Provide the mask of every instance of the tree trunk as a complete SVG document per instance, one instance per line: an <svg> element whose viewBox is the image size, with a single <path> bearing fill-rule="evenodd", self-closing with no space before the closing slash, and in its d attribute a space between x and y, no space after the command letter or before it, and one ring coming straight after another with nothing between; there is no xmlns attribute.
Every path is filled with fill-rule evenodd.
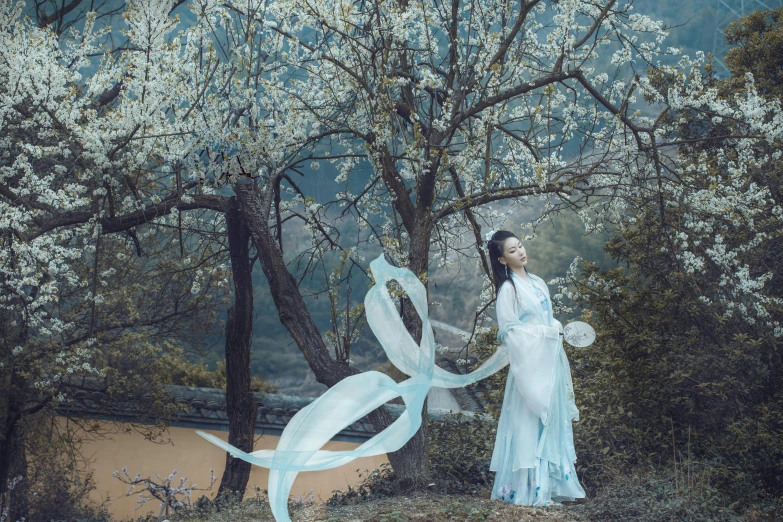
<svg viewBox="0 0 783 522"><path fill-rule="evenodd" d="M27 482L27 465L24 447L24 438L20 422L24 402L22 398L25 387L25 379L12 369L11 382L3 412L5 416L1 425L2 429L0 436L0 520L5 513L6 519L12 521L29 519L27 496L28 487Z"/></svg>
<svg viewBox="0 0 783 522"><path fill-rule="evenodd" d="M411 439L399 452L405 454L404 461L401 465L405 473L397 473L400 482L399 487L403 489L419 489L426 486L430 480L429 471L429 437L427 425L428 421L428 401L425 400L422 413L422 425L415 435ZM412 272L424 280L423 284L428 288L427 272L428 268L429 236L426 226L415 228L414 233L410 234L411 240L409 255L409 267ZM404 325L415 342L421 343L423 325L420 317L408 297L403 297L401 314Z"/></svg>
<svg viewBox="0 0 783 522"><path fill-rule="evenodd" d="M226 365L226 400L229 425L229 443L248 453L253 452L254 430L256 415L256 409L251 388L250 365L250 343L252 327L253 303L252 273L249 255L249 231L235 196L228 203L226 213L227 230L235 293L235 304L229 309L226 327L225 361ZM236 458L226 453L226 465L217 494L217 499L230 493L242 500L250 476L251 464Z"/></svg>
<svg viewBox="0 0 783 522"><path fill-rule="evenodd" d="M268 222L270 202L265 200L258 186L254 184L235 185L234 189L240 202L257 253L281 321L293 337L319 382L331 387L346 377L360 373L354 368L338 362L332 358L307 308L294 278L288 270L282 254L269 230ZM419 485L427 478L421 469L426 470L428 465L424 433L421 429L408 444L396 452L387 455L396 476L402 485ZM378 432L391 425L392 419L386 408L380 407L367 416Z"/></svg>

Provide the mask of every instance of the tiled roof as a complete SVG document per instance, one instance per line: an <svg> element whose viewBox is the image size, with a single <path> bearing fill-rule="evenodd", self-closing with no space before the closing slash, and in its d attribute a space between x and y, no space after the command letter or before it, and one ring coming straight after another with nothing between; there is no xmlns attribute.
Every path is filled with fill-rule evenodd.
<svg viewBox="0 0 783 522"><path fill-rule="evenodd" d="M181 404L187 404L190 408L175 421L171 423L171 426L228 431L228 418L226 410L225 391L221 389L167 385L172 401ZM255 427L255 433L279 436L289 421L299 410L312 402L314 398L277 394L254 392L257 413ZM78 390L71 394L73 401L68 404L60 404L57 409L62 414L79 417L91 417L117 421L134 421L134 414L115 411L108 413L100 408L101 393L84 390ZM373 436L376 432L366 416L341 431L333 440L361 442ZM401 405L387 404L386 407L393 418L397 418L405 408ZM442 418L445 412L429 411L430 418ZM462 414L471 415L469 411Z"/></svg>

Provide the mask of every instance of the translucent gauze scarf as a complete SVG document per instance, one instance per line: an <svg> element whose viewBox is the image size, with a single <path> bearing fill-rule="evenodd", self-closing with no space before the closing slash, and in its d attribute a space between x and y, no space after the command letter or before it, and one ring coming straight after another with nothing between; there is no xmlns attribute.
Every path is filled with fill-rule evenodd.
<svg viewBox="0 0 783 522"><path fill-rule="evenodd" d="M299 472L324 470L344 465L359 457L382 455L397 451L409 441L422 425L421 412L430 387L453 388L463 387L489 376L506 366L509 361L507 349L504 344L475 371L464 375L452 374L434 365L435 345L433 331L429 322L425 287L410 270L393 267L386 262L382 254L370 264L375 283L365 296L365 310L368 323L393 365L411 378L399 383L379 371L370 371L345 378L294 415L283 431L275 450L260 450L248 454L210 434L199 431L197 433L235 457L255 465L269 468L268 494L272 512L277 522L290 522L287 502L295 477ZM345 428L396 397L402 397L407 408L391 425L353 450L347 451L322 450L323 445ZM387 289L387 281L396 280L409 297L422 320L422 342L418 346L407 331Z"/></svg>

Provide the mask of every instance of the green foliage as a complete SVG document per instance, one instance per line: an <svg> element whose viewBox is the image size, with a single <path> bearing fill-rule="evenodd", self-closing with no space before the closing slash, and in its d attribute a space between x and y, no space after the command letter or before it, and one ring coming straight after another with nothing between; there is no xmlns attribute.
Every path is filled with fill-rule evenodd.
<svg viewBox="0 0 783 522"><path fill-rule="evenodd" d="M173 351L162 356L162 363L165 367L164 380L165 384L225 389L226 385L226 369L224 361L217 361L215 370L209 370L208 365L202 361L197 364L186 360L179 351ZM277 386L262 379L254 374L251 378L251 389L258 392L271 393L277 393Z"/></svg>
<svg viewBox="0 0 783 522"><path fill-rule="evenodd" d="M88 495L95 489L94 473L86 470L85 462L76 450L79 443L75 438L75 434L53 419L39 415L25 418L21 427L26 446L27 472L26 480L28 489L29 522L45 522L74 520L96 522L107 522L111 520L108 505L95 503Z"/></svg>
<svg viewBox="0 0 783 522"><path fill-rule="evenodd" d="M494 472L488 471L495 439L496 423L490 416L468 416L461 413L449 413L441 420L429 419L428 424L429 439L430 473L433 482L432 491L451 494L460 493L474 494L483 493L486 488L490 487L494 479ZM389 463L383 463L379 468L370 472L365 471L364 478L358 487L349 486L347 491L334 491L327 503L331 505L342 505L375 498L397 495L399 491L395 482L396 477Z"/></svg>
<svg viewBox="0 0 783 522"><path fill-rule="evenodd" d="M722 441L725 445L725 452L733 457L729 460L738 464L739 471L731 470L728 465L720 469L724 472L723 479L727 482L734 480L748 480L757 476L761 484L768 488L770 492L780 495L781 483L781 471L783 459L783 402L778 394L775 399L757 404L746 416L728 424Z"/></svg>
<svg viewBox="0 0 783 522"><path fill-rule="evenodd" d="M780 58L783 53L783 7L776 10L754 12L731 24L724 30L728 43L734 46L727 54L725 61L733 77L727 81L729 88L735 88L742 83L746 72L752 73L757 87L762 94L783 99L783 69L780 65Z"/></svg>
<svg viewBox="0 0 783 522"><path fill-rule="evenodd" d="M726 317L718 304L707 304L698 299L718 282L711 272L690 274L678 270L670 252L659 252L665 238L654 213L640 217L638 228L624 232L607 245L607 249L630 267L600 272L593 263L586 262L583 282L592 280L592 290L582 286L582 298L590 310L582 316L596 328L597 342L588 348L569 350L581 420L575 432L579 469L589 487L605 484L607 471L670 466L684 459L710 462L722 487L738 496L749 496L760 489L779 494L783 491L783 449L781 398L779 388L781 365L776 342L771 333L734 317ZM596 293L594 288L605 288L605 293Z"/></svg>
<svg viewBox="0 0 783 522"><path fill-rule="evenodd" d="M472 418L461 413L448 413L442 421L429 420L429 429L430 472L434 479L437 491L452 493L474 493L491 485L494 479L494 472L488 471L495 439L496 423L490 418L478 416Z"/></svg>
<svg viewBox="0 0 783 522"><path fill-rule="evenodd" d="M372 471L366 470L362 473L357 470L360 481L360 485L356 487L349 485L347 491L338 490L334 490L332 496L327 500L327 504L333 506L351 504L360 501L387 496L392 496L397 493L397 489L395 485L395 476L390 464L387 462L380 464L380 467Z"/></svg>
<svg viewBox="0 0 783 522"><path fill-rule="evenodd" d="M254 498L246 498L242 501L235 495L226 495L221 502L211 501L205 495L189 507L179 509L165 517L171 522L253 522L261 520L274 520L266 493L258 491ZM289 502L289 511L294 514L303 507L304 503ZM141 518L135 522L159 522L159 518L156 514Z"/></svg>
<svg viewBox="0 0 783 522"><path fill-rule="evenodd" d="M188 361L177 354L168 353L162 357L162 363L167 367L167 384L224 389L226 385L226 374L224 361L218 361L216 371L209 370L208 365L202 361L198 364Z"/></svg>
<svg viewBox="0 0 783 522"><path fill-rule="evenodd" d="M596 327L597 341L589 348L569 350L581 419L575 431L579 470L586 487L596 490L611 483L613 473L644 472L655 469L676 470L687 462L704 470L710 484L738 506L783 496L783 408L781 342L763 319L743 317L742 307L753 308L750 298L735 307L718 297L724 288L721 268L711 263L702 245L684 243L677 234L688 226L679 201L662 207L644 204L604 247L622 268L602 270L594 263L584 262L582 279L578 282L579 301L586 310L581 318ZM752 14L729 28L729 41L738 45L727 58L736 76L726 80L716 80L708 65L704 80L713 83L724 96L734 96L744 82L744 72L752 71L763 93L780 97L779 53L768 54L781 43L781 11ZM761 219L748 220L738 211L729 211L722 217L731 233L724 236L725 252L736 253L742 264L747 264L752 275L771 274L763 293L772 298L783 298L783 236L778 218L771 214ZM733 133L732 121L709 125L709 117L685 111L667 117L688 119L686 138L694 139L680 149L680 156L697 164L712 153L712 137ZM767 188L774 202L783 201L783 164L778 160L763 169L749 169L747 181ZM687 183L709 190L719 190L724 174L707 162L688 174ZM690 251L707 259L703 270L687 271L682 260ZM753 249L753 241L762 236L769 240L767 249ZM783 313L778 304L765 302L773 316ZM667 82L663 75L651 74L653 82ZM727 154L738 157L742 151L727 150ZM775 145L758 144L774 153Z"/></svg>
<svg viewBox="0 0 783 522"><path fill-rule="evenodd" d="M508 371L507 367L489 377L484 379L478 384L485 395L486 412L496 419L499 419L502 403L504 396ZM492 355L497 349L499 345L496 339L497 332L497 328L493 327L477 335L476 340L476 351L477 361L473 369L478 368L482 362ZM478 385L471 385L474 387Z"/></svg>

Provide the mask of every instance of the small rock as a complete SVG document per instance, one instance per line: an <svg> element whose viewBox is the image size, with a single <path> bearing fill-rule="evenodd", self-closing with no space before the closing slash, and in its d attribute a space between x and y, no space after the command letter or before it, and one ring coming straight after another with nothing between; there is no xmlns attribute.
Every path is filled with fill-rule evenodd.
<svg viewBox="0 0 783 522"><path fill-rule="evenodd" d="M204 509L212 505L212 503L209 498L205 495L202 495L195 503L195 507L198 509Z"/></svg>

